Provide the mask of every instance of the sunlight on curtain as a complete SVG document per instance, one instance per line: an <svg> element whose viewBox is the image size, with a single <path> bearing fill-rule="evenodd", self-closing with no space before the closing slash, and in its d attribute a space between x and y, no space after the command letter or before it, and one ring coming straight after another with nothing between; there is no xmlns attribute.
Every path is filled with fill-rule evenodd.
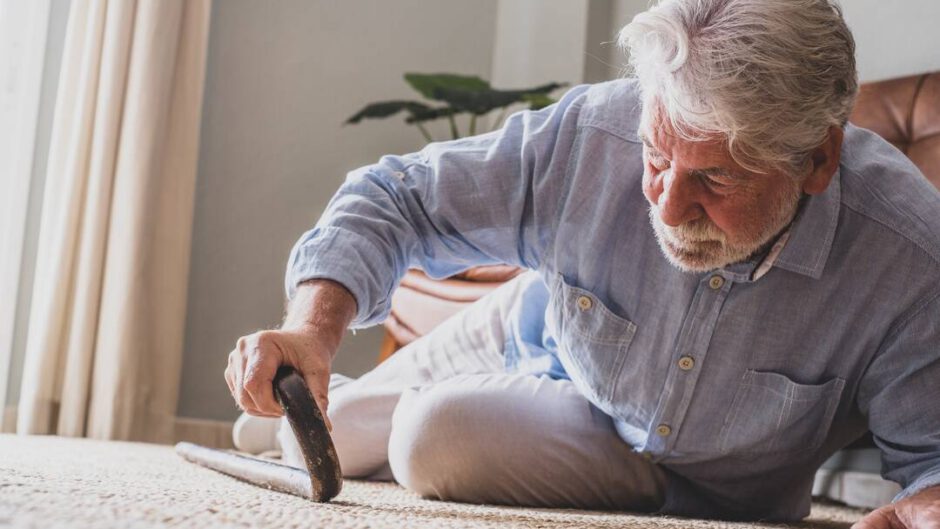
<svg viewBox="0 0 940 529"><path fill-rule="evenodd" d="M0 0L0 432L3 427L9 383L16 309L27 215L27 209L37 125L50 4L48 0L34 0L27 2L15 0Z"/></svg>
<svg viewBox="0 0 940 529"><path fill-rule="evenodd" d="M172 441L181 360L193 203L210 5L208 0L73 0L68 22L49 155L21 391L17 414L17 433L63 435L161 442Z"/></svg>

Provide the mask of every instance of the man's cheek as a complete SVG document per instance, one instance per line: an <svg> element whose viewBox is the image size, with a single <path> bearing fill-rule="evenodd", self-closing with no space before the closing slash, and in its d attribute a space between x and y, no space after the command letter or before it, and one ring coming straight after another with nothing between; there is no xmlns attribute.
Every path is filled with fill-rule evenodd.
<svg viewBox="0 0 940 529"><path fill-rule="evenodd" d="M741 223L746 221L730 215L724 211L705 208L705 215L714 230L719 231L724 235L726 242L732 243L736 243L743 227Z"/></svg>

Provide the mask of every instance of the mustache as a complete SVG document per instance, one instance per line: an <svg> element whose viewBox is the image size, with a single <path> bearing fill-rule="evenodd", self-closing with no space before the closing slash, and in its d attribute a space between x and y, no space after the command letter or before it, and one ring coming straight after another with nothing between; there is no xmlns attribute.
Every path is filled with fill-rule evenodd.
<svg viewBox="0 0 940 529"><path fill-rule="evenodd" d="M715 225L709 220L705 218L698 219L676 226L669 226L661 222L658 207L650 206L650 214L655 224L659 224L659 226L668 237L680 243L691 244L709 242L726 242L726 235Z"/></svg>

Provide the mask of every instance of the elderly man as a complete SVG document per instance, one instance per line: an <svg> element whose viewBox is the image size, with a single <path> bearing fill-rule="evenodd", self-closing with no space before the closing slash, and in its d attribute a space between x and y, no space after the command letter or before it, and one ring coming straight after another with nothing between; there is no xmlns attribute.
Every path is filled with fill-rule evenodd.
<svg viewBox="0 0 940 529"><path fill-rule="evenodd" d="M282 328L243 337L233 353L225 376L238 403L251 415L280 416L270 384L278 364L297 366L330 419L341 463L348 477L395 480L426 496L462 501L541 506L632 509L701 517L796 520L808 514L813 473L826 458L870 429L883 454L884 475L905 487L894 503L866 517L866 528L940 527L940 291L940 195L902 154L872 133L846 123L857 89L853 40L837 6L826 0L664 0L621 30L621 41L629 50L635 78L573 88L551 107L514 114L497 132L428 146L419 153L388 157L351 173L316 226L296 243L288 268L289 309ZM357 380L328 373L344 329L371 326L385 319L395 284L411 265L440 278L474 265L502 262L531 269ZM287 457L292 453L289 432L281 437Z"/></svg>

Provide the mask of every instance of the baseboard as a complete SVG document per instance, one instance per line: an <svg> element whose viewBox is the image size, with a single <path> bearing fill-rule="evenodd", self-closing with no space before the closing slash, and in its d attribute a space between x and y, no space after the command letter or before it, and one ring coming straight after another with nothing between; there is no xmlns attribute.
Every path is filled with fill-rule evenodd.
<svg viewBox="0 0 940 529"><path fill-rule="evenodd" d="M233 421L227 421L181 417L176 417L175 424L175 442L187 441L209 447L226 449L234 448L232 436Z"/></svg>
<svg viewBox="0 0 940 529"><path fill-rule="evenodd" d="M225 421L193 418L187 417L176 417L174 424L174 442L187 441L210 447L227 449L234 448L232 436L233 421ZM0 433L15 433L16 427L17 405L7 405L0 417Z"/></svg>

